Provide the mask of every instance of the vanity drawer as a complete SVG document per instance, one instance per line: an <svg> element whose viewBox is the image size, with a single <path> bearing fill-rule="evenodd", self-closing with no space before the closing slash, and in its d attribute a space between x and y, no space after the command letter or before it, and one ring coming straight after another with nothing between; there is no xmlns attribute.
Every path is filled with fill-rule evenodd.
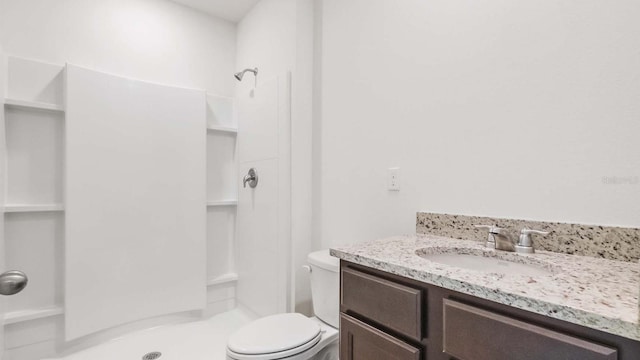
<svg viewBox="0 0 640 360"><path fill-rule="evenodd" d="M490 360L503 359L536 360L558 359L571 360L617 360L617 350L544 328L448 299L443 299L443 349L445 353L460 360Z"/></svg>
<svg viewBox="0 0 640 360"><path fill-rule="evenodd" d="M341 294L341 311L346 312L350 311L365 317L385 327L420 341L422 337L422 290L413 288L348 268L343 268L341 272L342 289Z"/></svg>
<svg viewBox="0 0 640 360"><path fill-rule="evenodd" d="M340 354L339 358L342 360L418 360L422 359L422 353L420 349L414 347L379 330L349 316L341 314L340 323Z"/></svg>

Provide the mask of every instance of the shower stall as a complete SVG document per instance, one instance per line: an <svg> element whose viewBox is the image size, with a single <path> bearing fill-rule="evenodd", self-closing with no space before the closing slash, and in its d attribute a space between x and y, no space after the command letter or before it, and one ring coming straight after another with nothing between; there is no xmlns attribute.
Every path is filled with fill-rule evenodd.
<svg viewBox="0 0 640 360"><path fill-rule="evenodd" d="M0 270L22 270L29 279L25 289L13 295L0 298L4 360L109 358L154 359L223 359L225 334L257 317L291 310L291 155L290 74L284 74L252 84L251 89L233 98L168 84L158 84L97 71L80 64L55 64L1 54L0 98L4 100L1 122L2 200L4 215L0 228L2 252ZM246 72L258 73L256 68L235 75L240 81Z"/></svg>

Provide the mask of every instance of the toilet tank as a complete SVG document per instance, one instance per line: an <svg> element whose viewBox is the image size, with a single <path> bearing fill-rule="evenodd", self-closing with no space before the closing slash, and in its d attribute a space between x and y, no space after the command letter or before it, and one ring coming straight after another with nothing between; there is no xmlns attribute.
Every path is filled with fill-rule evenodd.
<svg viewBox="0 0 640 360"><path fill-rule="evenodd" d="M339 328L339 259L330 256L328 249L310 253L308 256L308 261L311 268L310 279L314 312L316 317L335 328Z"/></svg>

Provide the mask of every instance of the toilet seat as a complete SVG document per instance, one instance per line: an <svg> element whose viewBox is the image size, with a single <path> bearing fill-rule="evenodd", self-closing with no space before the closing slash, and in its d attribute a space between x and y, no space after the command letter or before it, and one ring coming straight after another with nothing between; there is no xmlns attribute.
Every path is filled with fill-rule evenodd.
<svg viewBox="0 0 640 360"><path fill-rule="evenodd" d="M320 340L322 336L320 325L316 322L300 314L293 313L269 316L255 321L239 330L228 338L227 353L229 357L239 360L271 360L280 359L296 355L306 351L316 345Z"/></svg>

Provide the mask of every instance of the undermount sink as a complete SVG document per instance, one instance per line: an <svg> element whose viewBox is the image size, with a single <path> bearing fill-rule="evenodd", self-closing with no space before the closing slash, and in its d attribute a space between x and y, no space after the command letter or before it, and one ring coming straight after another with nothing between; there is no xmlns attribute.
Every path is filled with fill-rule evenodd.
<svg viewBox="0 0 640 360"><path fill-rule="evenodd" d="M426 260L454 267L481 272L508 275L532 276L531 277L554 275L550 267L543 263L537 262L530 257L524 258L512 253L497 254L496 252L487 252L479 250L463 249L423 249L416 251L416 255Z"/></svg>

